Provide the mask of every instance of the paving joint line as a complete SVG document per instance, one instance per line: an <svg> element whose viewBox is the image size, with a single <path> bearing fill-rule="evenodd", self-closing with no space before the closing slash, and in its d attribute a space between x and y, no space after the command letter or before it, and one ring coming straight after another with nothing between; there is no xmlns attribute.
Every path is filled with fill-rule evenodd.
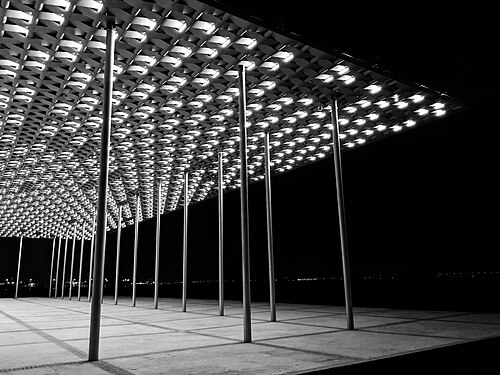
<svg viewBox="0 0 500 375"><path fill-rule="evenodd" d="M8 368L0 369L0 373L8 373L18 371L28 370L42 368L48 368L61 366L77 364L83 364L88 362L86 361L81 360L83 361L70 361L66 362L54 363L36 365L32 365L17 367Z"/></svg>
<svg viewBox="0 0 500 375"><path fill-rule="evenodd" d="M356 361L362 359L362 357L346 356L345 355L329 353L325 352L320 352L311 350L282 346L278 345L259 341L252 342L257 345L274 348L278 349L282 349L291 350L291 351L304 353L322 356L340 360L343 359L347 359Z"/></svg>
<svg viewBox="0 0 500 375"><path fill-rule="evenodd" d="M319 315L303 317L295 318L280 319L276 321L282 322L285 322L297 320L309 319L313 318L332 317L341 316L345 316L345 314L344 313L341 313L337 314L331 314Z"/></svg>
<svg viewBox="0 0 500 375"><path fill-rule="evenodd" d="M433 317L429 317L425 318L424 317L420 318L412 318L414 319L418 319L425 320L429 319L430 320L445 318L449 317L462 316L466 316L472 314L474 314L470 312L464 312L466 313L462 313L447 315ZM362 314L356 314L370 317L383 318L399 318L399 317L380 315L378 315L370 313L366 313ZM403 318L406 319L410 319L408 318Z"/></svg>
<svg viewBox="0 0 500 375"><path fill-rule="evenodd" d="M210 329L222 328L231 327L237 327L241 325L234 325L222 327L217 327L199 328L191 330L189 329L184 329L172 328L156 325L158 324L143 322L134 322L134 323L145 326L154 328L158 328L167 331L166 333L187 333L196 334L209 337L221 339L231 340L232 341L239 342L242 340L239 340L222 336L218 336L200 332L197 330ZM116 318L127 322L131 321L130 320L123 318ZM253 324L260 324L265 322L257 322ZM186 319L181 319L184 320Z"/></svg>
<svg viewBox="0 0 500 375"><path fill-rule="evenodd" d="M31 331L37 334L48 341L62 348L78 357L82 359L86 359L87 355L83 352L62 340L60 340L53 336L37 328L32 326L13 316L1 310L0 311L3 315L21 325L27 328ZM104 361L92 361L91 364L104 370L112 374L119 375L133 375L133 373L119 367L111 364ZM76 363L80 363L78 360ZM26 367L32 368L28 366Z"/></svg>
<svg viewBox="0 0 500 375"><path fill-rule="evenodd" d="M105 360L101 360L97 361L94 361L90 362L92 365L110 373L116 375L134 375L134 373L124 369L120 367L110 363Z"/></svg>
<svg viewBox="0 0 500 375"><path fill-rule="evenodd" d="M185 351L192 350L196 350L209 349L219 347L236 345L232 341L231 343L227 343L215 344L203 346L191 347L174 349L166 350L155 351L144 353L129 354L116 356L105 357L105 361L120 359L125 359L133 357L139 357L151 355L162 354L166 354Z"/></svg>
<svg viewBox="0 0 500 375"><path fill-rule="evenodd" d="M156 309L148 307L136 306L132 306L120 305L118 304L113 306L128 307L149 310L166 311L170 311L176 313L196 314L212 317L220 316L214 312L213 314L202 312L189 311L183 312L176 309ZM63 310L88 315L89 313L65 307L49 305L35 302L33 301L24 301L24 302L42 305L45 306L52 307ZM116 318L105 314L101 314L102 318L103 317L120 320L120 318ZM243 319L241 317L236 316L229 314L223 315L224 316ZM251 318L254 320L259 320L265 322L269 321L269 320L258 318ZM175 319L177 320L181 320L196 319L194 318L190 318L186 317L185 319ZM81 302L80 300L75 302ZM174 321L173 319L168 321ZM203 318L202 316L198 318Z"/></svg>
<svg viewBox="0 0 500 375"><path fill-rule="evenodd" d="M437 338L441 339L458 340L465 342L473 340L477 340L475 339L466 338L462 337L450 336L430 335L414 333L406 332L400 332L382 331L378 331L374 329L376 327L368 327L359 329L358 330L362 332L366 332L379 334L398 335L414 337ZM493 336L487 336L488 338Z"/></svg>
<svg viewBox="0 0 500 375"><path fill-rule="evenodd" d="M197 333L197 331L210 330L212 329L225 328L242 327L242 324L233 324L229 325L219 326L205 327L195 328L187 330L185 331L188 332ZM259 324L272 323L270 322L263 321L260 321L256 322L252 322L252 326L255 325Z"/></svg>
<svg viewBox="0 0 500 375"><path fill-rule="evenodd" d="M398 318L392 318L395 319L402 319L405 321L396 322L392 322L381 324L365 327L361 328L380 327L389 326L394 325L411 323L415 322L429 320L427 319L418 319ZM336 328L338 327L331 327L319 324L295 322L291 320L284 320L286 321L282 321L282 323L287 324L295 324L299 325L317 327L332 328ZM345 330L345 328L338 328L340 329Z"/></svg>
<svg viewBox="0 0 500 375"><path fill-rule="evenodd" d="M0 313L4 314L7 317L19 324L27 328L32 332L37 334L48 341L64 349L72 354L77 356L81 358L86 358L86 355L80 350L74 347L39 329L30 325L30 324L26 323L19 319L1 310L0 309Z"/></svg>

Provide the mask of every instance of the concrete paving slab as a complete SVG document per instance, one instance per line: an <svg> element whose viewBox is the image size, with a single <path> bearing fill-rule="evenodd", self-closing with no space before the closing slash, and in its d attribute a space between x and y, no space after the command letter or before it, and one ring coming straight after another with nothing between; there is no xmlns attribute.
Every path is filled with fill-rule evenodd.
<svg viewBox="0 0 500 375"><path fill-rule="evenodd" d="M271 339L260 342L269 345L300 350L305 348L310 351L320 353L334 354L363 359L367 359L398 354L459 342L463 340L455 339L428 337L410 337L402 335L392 334L382 334L375 332L359 331L356 330L352 331L341 331L300 336L291 338Z"/></svg>
<svg viewBox="0 0 500 375"><path fill-rule="evenodd" d="M76 363L61 364L43 365L32 368L19 369L15 369L11 371L2 371L2 373L20 375L56 375L60 374L83 375L108 375L111 373L108 371L100 368L93 364L86 361L81 361Z"/></svg>
<svg viewBox="0 0 500 375"><path fill-rule="evenodd" d="M31 321L29 324L39 329L45 330L46 329L76 328L88 327L89 321L89 316L79 316L72 319L64 320L60 320L56 319L51 321ZM109 325L119 325L123 323L118 320L102 319L102 326Z"/></svg>
<svg viewBox="0 0 500 375"><path fill-rule="evenodd" d="M406 323L396 324L392 325L375 327L371 327L369 331L376 332L386 332L404 334L417 335L431 337L445 337L461 339L477 339L499 335L500 335L500 325L487 324L481 323L459 322L422 320Z"/></svg>
<svg viewBox="0 0 500 375"><path fill-rule="evenodd" d="M100 341L100 357L104 360L115 357L130 356L147 355L151 353L165 352L214 345L234 343L234 341L218 338L183 332L168 332L149 335L136 335L117 337L103 337ZM67 340L68 344L82 351L87 351L88 347L88 340Z"/></svg>
<svg viewBox="0 0 500 375"><path fill-rule="evenodd" d="M199 311L214 311L214 304L207 303L203 300L196 300L188 299L186 305L188 313L190 311L196 312ZM159 301L158 310L167 309L178 311L182 311L182 305L180 300L168 299ZM141 298L143 299L137 299L136 303L136 307L147 308L154 308L154 302L153 298L147 299ZM127 305L127 302L121 304ZM131 306L131 301L128 305Z"/></svg>
<svg viewBox="0 0 500 375"><path fill-rule="evenodd" d="M395 310L377 310L371 311L359 312L356 314L363 315L373 316L388 317L393 317L398 318L415 320L420 319L432 319L453 317L458 315L462 315L462 312L442 311L436 311L414 310L403 310L397 309Z"/></svg>
<svg viewBox="0 0 500 375"><path fill-rule="evenodd" d="M109 326L101 326L100 337L104 338L107 337L115 337L135 335L153 334L158 333L163 333L170 330L163 329L141 324L125 323ZM90 328L88 324L86 327L72 328L67 328L55 330L50 330L51 335L60 340L71 340L88 339Z"/></svg>
<svg viewBox="0 0 500 375"><path fill-rule="evenodd" d="M306 311L299 309L292 309L288 308L290 309L277 310L277 320L286 320L306 318L318 316L324 316L326 315L331 316L336 313L329 312L311 311ZM270 311L252 311L252 319L257 319L265 321L270 321ZM233 314L228 314L229 316L240 317L242 316L242 313L237 313ZM342 314L346 312L344 311Z"/></svg>
<svg viewBox="0 0 500 375"><path fill-rule="evenodd" d="M10 332L0 332L0 346L10 346L23 344L38 343L44 343L49 342L45 338L31 331L25 330L26 331Z"/></svg>
<svg viewBox="0 0 500 375"><path fill-rule="evenodd" d="M0 300L0 372L18 374L98 374L111 373L117 375L144 374L294 374L420 351L500 335L500 314L485 314L458 312L395 310L380 308L355 308L355 331L346 330L345 309L341 306L278 304L278 322L268 322L268 303L252 303L252 343L243 344L242 306L240 301L228 301L225 310L233 313L228 316L218 316L217 300L191 300L193 311L181 312L179 299L160 299L160 309L153 309L150 299L140 299L140 307L113 304L113 299L107 298L102 306L100 352L100 361L87 363L90 304L84 301L38 298Z"/></svg>
<svg viewBox="0 0 500 375"><path fill-rule="evenodd" d="M74 321L79 319L84 320L88 320L88 317L82 314L79 315L67 312L63 312L60 314L47 313L46 315L36 316L29 317L29 316L20 317L16 315L17 316L27 323L36 322L50 322L55 320L60 321Z"/></svg>
<svg viewBox="0 0 500 375"><path fill-rule="evenodd" d="M279 307L279 311L290 309L298 309L302 311L319 312L319 313L330 314L345 314L346 310L344 306L335 306L313 305L302 305L304 306L298 305L300 306L295 307L295 305L291 306L284 305ZM353 310L354 312L354 307Z"/></svg>
<svg viewBox="0 0 500 375"><path fill-rule="evenodd" d="M240 316L240 318L243 314L243 310L241 306L227 307L226 305L224 309L224 314L228 316ZM252 304L252 313L256 313L254 314L260 313L269 314L269 308L258 307L254 307ZM218 314L218 310L207 310L207 312L209 311L213 314Z"/></svg>
<svg viewBox="0 0 500 375"><path fill-rule="evenodd" d="M29 330L29 329L15 322L10 321L12 322L8 323L0 323L0 332L17 332Z"/></svg>
<svg viewBox="0 0 500 375"><path fill-rule="evenodd" d="M441 320L461 322L477 322L495 324L500 324L500 314L496 313L463 313L459 314L451 314L447 317L437 318L437 320Z"/></svg>
<svg viewBox="0 0 500 375"><path fill-rule="evenodd" d="M163 311L154 313L148 311L141 310L143 311L138 312L135 314L112 314L108 312L104 312L105 316L112 318L121 319L125 321L130 320L136 322L144 322L149 323L162 322L166 321L170 322L186 320L204 319L208 316L206 314L186 313L178 312Z"/></svg>
<svg viewBox="0 0 500 375"><path fill-rule="evenodd" d="M262 322L252 326L252 337L254 341L257 341L271 338L284 337L294 337L298 335L308 335L323 332L330 332L337 329L328 327L311 326L292 324L281 322ZM243 334L243 326L238 326L215 328L211 328L197 331L197 332L214 335L230 339L237 341L242 340Z"/></svg>
<svg viewBox="0 0 500 375"><path fill-rule="evenodd" d="M208 317L204 316L193 319L186 318L181 320L167 321L155 322L154 324L158 326L179 330L196 330L212 328L231 327L236 326L241 327L242 320L238 318L222 316L223 317L213 316ZM257 323L257 321L253 321L252 323Z"/></svg>
<svg viewBox="0 0 500 375"><path fill-rule="evenodd" d="M62 363L70 361L80 361L82 358L68 351L57 344L50 342L44 342L42 343L29 343L22 345L4 346L0 347L0 371L14 368L52 364Z"/></svg>
<svg viewBox="0 0 500 375"><path fill-rule="evenodd" d="M286 320L286 322L300 324L334 328L345 329L347 325L345 316L339 315L332 315L328 316L320 316L296 319L292 319ZM354 323L356 328L363 328L404 322L408 322L408 319L404 319L392 317L385 317L361 315L354 315Z"/></svg>
<svg viewBox="0 0 500 375"><path fill-rule="evenodd" d="M346 310L345 306L338 306L316 305L298 305L298 308L303 311L307 311L324 312L328 314L346 314ZM388 309L383 308L359 307L353 306L353 313L367 313L377 311L384 311ZM281 309L287 309L286 304ZM295 307L295 304L291 305Z"/></svg>
<svg viewBox="0 0 500 375"><path fill-rule="evenodd" d="M352 362L352 359L344 357L319 354L303 353L287 349L259 345L245 344L236 344L167 353L155 354L147 356L122 358L118 359L110 359L106 361L136 374L151 374L158 373L183 375L188 374L198 375L215 374L259 374L263 375L280 374L295 374L320 368L336 366Z"/></svg>

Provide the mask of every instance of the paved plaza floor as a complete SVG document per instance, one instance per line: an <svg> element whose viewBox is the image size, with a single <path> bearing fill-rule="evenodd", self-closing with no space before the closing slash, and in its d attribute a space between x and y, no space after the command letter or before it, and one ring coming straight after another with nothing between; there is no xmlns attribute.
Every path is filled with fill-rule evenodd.
<svg viewBox="0 0 500 375"><path fill-rule="evenodd" d="M225 316L218 316L217 300L188 300L187 312L181 312L181 302L177 299L160 299L158 309L153 309L153 299L139 298L136 307L132 307L130 298L123 297L117 306L108 297L102 305L100 361L87 362L90 308L89 302L65 299L42 298L0 299L0 373L17 374L247 374L301 374L311 372L321 373L333 368L341 369L348 366L471 342L484 339L500 337L500 314L450 311L399 310L380 308L354 308L355 330L346 330L346 317L344 307L318 305L277 304L277 322L270 322L269 306L265 303L252 303L252 343L243 343L242 303L238 301L225 301Z"/></svg>

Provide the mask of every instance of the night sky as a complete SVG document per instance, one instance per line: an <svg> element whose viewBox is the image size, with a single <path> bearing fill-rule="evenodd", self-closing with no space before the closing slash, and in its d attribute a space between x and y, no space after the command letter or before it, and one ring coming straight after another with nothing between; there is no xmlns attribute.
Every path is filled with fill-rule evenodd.
<svg viewBox="0 0 500 375"><path fill-rule="evenodd" d="M217 3L235 7L262 20L264 24L289 30L317 44L341 51L381 67L390 72L447 93L463 101L465 110L428 124L342 154L347 230L353 278L380 272L404 276L453 271L500 271L497 234L498 214L498 121L492 109L498 82L497 74L499 50L487 16L492 10L456 6L438 9L431 2L401 2L399 7L372 5L367 8L358 4L312 1L305 2L271 1L231 2L226 0ZM276 272L276 278L332 277L341 275L341 257L339 241L333 158L328 158L272 179ZM218 270L217 200L212 199L190 207L189 228L189 279L194 280L216 280ZM266 279L267 262L264 183L250 185L250 243L252 279ZM182 210L162 216L161 259L161 279L174 281L182 276ZM241 254L239 208L239 190L225 194L225 273L228 280L241 278ZM145 280L154 278L154 255L155 221L141 223L138 278ZM26 267L33 276L49 274L51 241L25 240ZM15 276L18 239L1 239L0 279ZM122 278L131 277L133 226L122 231ZM108 235L106 277L113 280L116 232Z"/></svg>

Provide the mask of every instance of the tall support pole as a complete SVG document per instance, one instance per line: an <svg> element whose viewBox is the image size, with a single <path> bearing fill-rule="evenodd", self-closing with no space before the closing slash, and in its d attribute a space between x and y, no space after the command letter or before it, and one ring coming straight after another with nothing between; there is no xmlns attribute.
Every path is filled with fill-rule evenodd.
<svg viewBox="0 0 500 375"><path fill-rule="evenodd" d="M115 279L115 287L114 302L116 306L118 303L119 281L119 277L120 257L121 243L122 211L122 207L123 206L119 205L118 218L117 239L116 254Z"/></svg>
<svg viewBox="0 0 500 375"><path fill-rule="evenodd" d="M72 297L73 275L74 261L75 246L76 242L76 238L77 224L75 223L73 236L72 251L70 267L70 273L69 292L69 298L71 301Z"/></svg>
<svg viewBox="0 0 500 375"><path fill-rule="evenodd" d="M50 270L49 289L49 293L48 297L50 298L51 297L52 289L53 271L53 267L55 251L55 243L56 239L54 236L52 249L51 264Z"/></svg>
<svg viewBox="0 0 500 375"><path fill-rule="evenodd" d="M106 244L103 249L103 259L102 263L103 275L101 279L101 291L102 289L101 298L101 303L105 302L104 301L104 288L105 270L106 251Z"/></svg>
<svg viewBox="0 0 500 375"><path fill-rule="evenodd" d="M90 254L89 268L88 283L88 302L92 301L91 300L92 283L93 273L94 260L95 240L95 234L96 216L94 216L94 219L92 225L91 233L92 233L91 237Z"/></svg>
<svg viewBox="0 0 500 375"><path fill-rule="evenodd" d="M67 230L66 234L65 243L64 254L62 279L61 288L61 299L64 299L65 278L66 268L67 251L69 234L69 230Z"/></svg>
<svg viewBox="0 0 500 375"><path fill-rule="evenodd" d="M157 199L156 208L156 224L155 259L155 275L154 304L154 308L158 310L159 279L159 268L160 246L160 234L161 224L160 220L161 208L161 181L158 181Z"/></svg>
<svg viewBox="0 0 500 375"><path fill-rule="evenodd" d="M78 289L78 301L82 300L81 299L81 283L82 275L83 255L85 236L85 230L86 224L87 223L83 222L81 238L80 250L79 267Z"/></svg>
<svg viewBox="0 0 500 375"><path fill-rule="evenodd" d="M109 157L111 122L112 102L113 70L115 47L115 29L114 22L108 19L106 27L107 31L106 36L106 57L104 77L103 120L101 136L100 169L98 194L96 244L93 293L94 297L91 304L89 351L88 357L89 361L98 361L99 353L100 325L101 313L102 287L102 282L104 271L104 253L106 242L106 208L109 167Z"/></svg>
<svg viewBox="0 0 500 375"><path fill-rule="evenodd" d="M264 140L264 144L265 148L264 152L265 170L265 179L266 201L267 225L268 260L268 261L270 304L270 320L274 323L276 320L276 312L275 289L274 261L273 240L272 213L272 199L271 184L270 161L269 133L266 132Z"/></svg>
<svg viewBox="0 0 500 375"><path fill-rule="evenodd" d="M184 203L183 238L183 272L182 295L182 311L186 313L187 305L187 244L188 222L188 190L189 178L187 170L184 174Z"/></svg>
<svg viewBox="0 0 500 375"><path fill-rule="evenodd" d="M223 154L222 152L218 154L218 219L219 241L219 315L222 316L224 315L224 264L223 249L224 251L223 242Z"/></svg>
<svg viewBox="0 0 500 375"><path fill-rule="evenodd" d="M55 287L54 293L54 297L57 298L58 286L59 272L60 256L61 252L61 248L62 236L59 236L58 247L58 251L56 268Z"/></svg>
<svg viewBox="0 0 500 375"><path fill-rule="evenodd" d="M248 182L247 159L247 143L246 120L246 78L245 67L239 64L239 116L240 138L239 142L240 148L240 174L241 186L240 193L241 215L241 229L242 251L242 272L243 294L243 300L244 342L252 342L251 331L251 309L250 286L249 228L248 223Z"/></svg>
<svg viewBox="0 0 500 375"><path fill-rule="evenodd" d="M132 304L135 308L136 304L136 293L137 271L138 245L139 225L139 216L140 198L137 194L136 201L135 215L134 230L134 238L133 261L133 266L132 289Z"/></svg>
<svg viewBox="0 0 500 375"><path fill-rule="evenodd" d="M341 158L339 133L338 122L338 116L337 101L333 100L331 104L331 113L333 129L333 149L335 169L335 174L339 222L342 258L344 287L346 308L347 322L347 329L352 330L354 329L354 324L352 304L350 270L347 243L347 238L344 203L342 175Z"/></svg>
<svg viewBox="0 0 500 375"><path fill-rule="evenodd" d="M18 292L20 273L20 269L22 253L22 249L23 237L22 235L20 238L19 250L18 259L17 275L16 279L15 292L15 299L19 298L18 297Z"/></svg>

